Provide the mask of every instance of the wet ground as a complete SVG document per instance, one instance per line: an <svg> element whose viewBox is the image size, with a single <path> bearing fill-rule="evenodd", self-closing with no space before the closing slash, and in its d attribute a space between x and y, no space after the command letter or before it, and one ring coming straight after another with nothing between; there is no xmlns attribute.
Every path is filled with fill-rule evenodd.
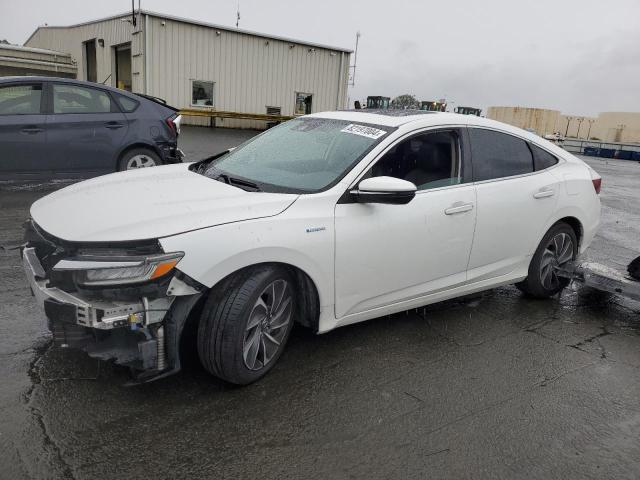
<svg viewBox="0 0 640 480"><path fill-rule="evenodd" d="M243 388L231 387L211 378L194 363L179 375L133 389L121 386L128 378L127 371L89 359L80 353L52 349L25 283L15 250L0 253L0 478L254 478L608 478L639 478L640 470L640 304L590 291L567 289L557 300L535 301L522 297L514 287L500 288L471 299L441 303L421 311L386 317L316 336L301 328L295 329L288 348L275 369L259 383ZM603 226L590 252L590 258L620 267L640 252L640 163L591 159L587 160L603 177ZM0 245L18 242L29 205L57 184L36 186L0 185ZM194 160L253 133L191 129L184 134L181 145Z"/></svg>

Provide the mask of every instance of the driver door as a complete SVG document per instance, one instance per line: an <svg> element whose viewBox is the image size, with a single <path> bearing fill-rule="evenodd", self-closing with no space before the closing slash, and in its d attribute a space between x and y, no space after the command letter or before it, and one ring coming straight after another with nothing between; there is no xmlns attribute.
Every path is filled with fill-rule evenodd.
<svg viewBox="0 0 640 480"><path fill-rule="evenodd" d="M427 294L452 288L464 284L472 244L476 214L476 198L475 189L464 167L462 133L459 129L425 131L400 140L389 148L359 180L373 176L392 176L413 182L418 188L415 198L409 204L397 205L370 203L357 203L346 196L335 206L335 294L336 298L335 313L337 318L377 311L381 315L403 310L403 305Z"/></svg>

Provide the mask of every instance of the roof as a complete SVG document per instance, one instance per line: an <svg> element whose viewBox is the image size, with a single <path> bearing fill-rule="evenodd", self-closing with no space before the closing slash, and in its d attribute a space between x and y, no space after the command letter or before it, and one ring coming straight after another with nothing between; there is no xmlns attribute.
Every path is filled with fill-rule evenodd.
<svg viewBox="0 0 640 480"><path fill-rule="evenodd" d="M384 126L396 127L413 122L426 121L435 125L451 123L462 124L467 124L467 115L417 110L412 110L390 109L385 110L367 109L359 110L348 110L324 112L316 113L308 116L352 121Z"/></svg>
<svg viewBox="0 0 640 480"><path fill-rule="evenodd" d="M348 53L353 53L353 50L344 48L317 43L300 40L282 36L272 35L264 33L225 26L177 16L162 14L162 13L141 9L140 14L173 21L211 28L224 31L233 32L270 39L299 44L301 45ZM132 16L130 11L119 14L66 26L41 26L36 29L24 43L28 43L38 30L45 29L73 28L119 18L128 17Z"/></svg>
<svg viewBox="0 0 640 480"><path fill-rule="evenodd" d="M351 110L320 112L307 116L350 121L383 126L396 127L409 124L417 124L424 126L467 125L472 126L488 127L513 133L523 137L541 139L537 135L501 122L477 116L445 112L439 112L415 110L373 110L364 109L360 110ZM398 114L395 112L403 112Z"/></svg>
<svg viewBox="0 0 640 480"><path fill-rule="evenodd" d="M373 110L361 109L363 110L352 110L319 112L305 117L323 118L348 121L353 123L359 122L367 124L397 128L404 126L405 131L411 131L415 129L434 127L461 126L471 126L488 128L498 131L509 133L543 147L556 155L571 161L572 155L556 145L535 134L511 125L482 117L445 112L431 112L416 110L396 110L411 113L400 116L385 113L395 110Z"/></svg>
<svg viewBox="0 0 640 480"><path fill-rule="evenodd" d="M44 54L53 55L59 56L70 57L70 54L57 51L39 48L35 48L22 46L18 45L4 44L0 43L0 49L5 50L10 50L20 52L24 52Z"/></svg>

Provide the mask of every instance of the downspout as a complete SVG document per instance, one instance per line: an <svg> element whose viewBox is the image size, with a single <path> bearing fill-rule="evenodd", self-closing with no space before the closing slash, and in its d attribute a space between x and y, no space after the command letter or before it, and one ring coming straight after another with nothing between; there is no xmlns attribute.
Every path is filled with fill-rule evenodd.
<svg viewBox="0 0 640 480"><path fill-rule="evenodd" d="M149 82L148 78L149 64L149 54L148 56L149 49L149 39L148 30L150 27L149 15L145 13L144 32L144 93L149 95Z"/></svg>
<svg viewBox="0 0 640 480"><path fill-rule="evenodd" d="M338 84L337 92L336 105L336 110L340 110L341 108L340 103L341 95L343 70L344 58L344 52L341 52L340 63L339 71Z"/></svg>

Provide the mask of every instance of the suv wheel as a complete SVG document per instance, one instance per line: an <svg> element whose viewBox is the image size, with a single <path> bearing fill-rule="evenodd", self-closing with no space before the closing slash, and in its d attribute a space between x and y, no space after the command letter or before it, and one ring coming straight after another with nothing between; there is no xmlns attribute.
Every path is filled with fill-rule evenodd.
<svg viewBox="0 0 640 480"><path fill-rule="evenodd" d="M198 353L203 366L215 376L234 384L249 384L264 376L274 365L282 353L293 325L293 314L295 307L295 301L293 283L286 270L273 266L261 266L245 270L233 276L210 293L202 313L198 329Z"/></svg>
<svg viewBox="0 0 640 480"><path fill-rule="evenodd" d="M558 293L569 284L569 279L558 276L557 270L563 267L576 258L578 245L576 236L572 227L563 221L554 225L543 238L534 255L530 264L527 278L523 281L516 285L522 291L534 297L541 298L548 298Z"/></svg>
<svg viewBox="0 0 640 480"><path fill-rule="evenodd" d="M144 148L137 148L125 152L118 164L118 170L120 171L151 167L162 165L162 162L159 156L152 150Z"/></svg>

